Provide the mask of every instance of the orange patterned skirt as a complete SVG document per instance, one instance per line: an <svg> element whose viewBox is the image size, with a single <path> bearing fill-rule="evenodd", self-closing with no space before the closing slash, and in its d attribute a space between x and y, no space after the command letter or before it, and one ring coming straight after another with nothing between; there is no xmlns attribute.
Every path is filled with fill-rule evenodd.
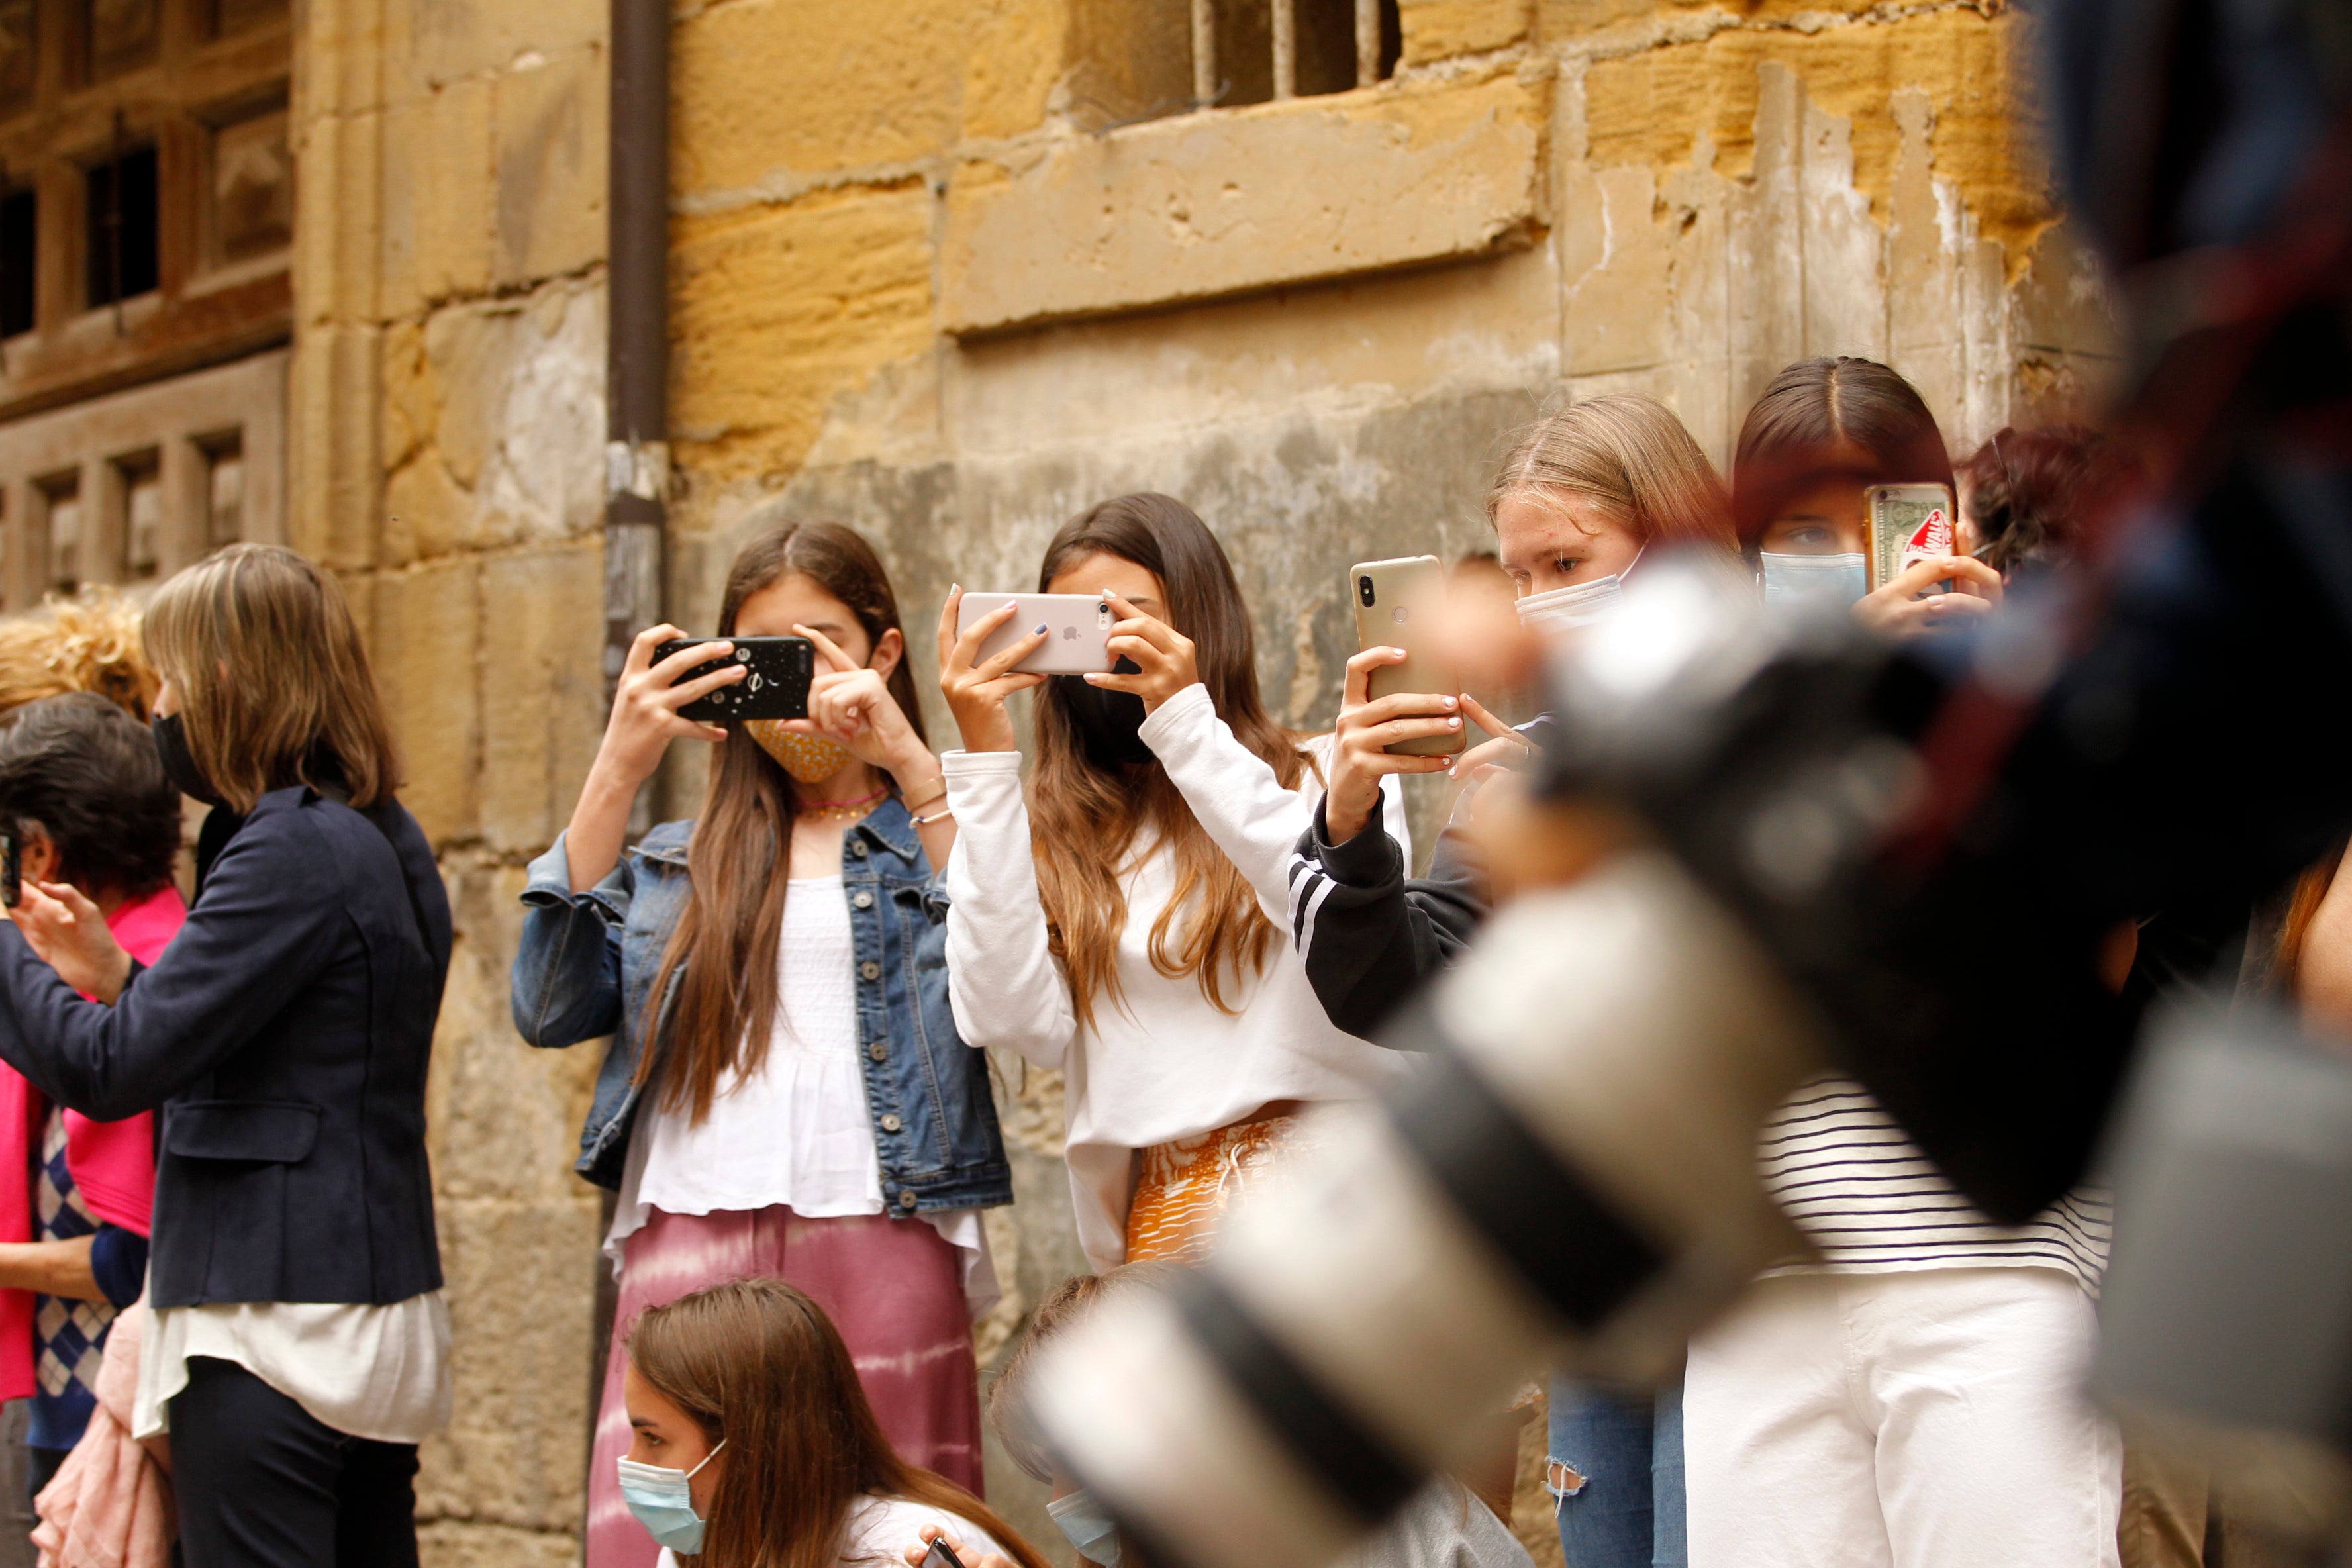
<svg viewBox="0 0 2352 1568"><path fill-rule="evenodd" d="M1264 1178L1280 1152L1296 1144L1303 1121L1297 1115L1281 1114L1233 1125L1140 1150L1139 1178L1125 1227L1129 1261L1154 1259L1191 1263L1204 1258L1217 1221L1234 1198Z"/></svg>

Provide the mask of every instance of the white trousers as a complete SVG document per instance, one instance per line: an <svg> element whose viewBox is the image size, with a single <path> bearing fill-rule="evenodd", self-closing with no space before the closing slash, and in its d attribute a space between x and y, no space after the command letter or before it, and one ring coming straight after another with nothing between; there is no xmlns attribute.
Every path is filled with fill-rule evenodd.
<svg viewBox="0 0 2352 1568"><path fill-rule="evenodd" d="M2122 1447L2116 1433L2081 1391L2096 1341L2095 1305L2072 1277L2054 1269L2026 1267L1775 1277L1759 1281L1735 1310L1690 1346L1685 1390L1689 1568L2117 1568Z"/></svg>

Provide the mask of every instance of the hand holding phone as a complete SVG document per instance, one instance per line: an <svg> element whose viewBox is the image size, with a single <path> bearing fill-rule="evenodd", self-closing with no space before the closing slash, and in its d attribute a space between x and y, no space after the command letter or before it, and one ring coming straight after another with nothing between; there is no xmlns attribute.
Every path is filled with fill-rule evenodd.
<svg viewBox="0 0 2352 1568"><path fill-rule="evenodd" d="M935 1535L923 1560L922 1568L966 1568L944 1535Z"/></svg>
<svg viewBox="0 0 2352 1568"><path fill-rule="evenodd" d="M1116 659L1106 648L1118 614L1105 596L1094 595L994 593L971 590L962 592L958 609L957 636L961 638L992 614L1010 605L1014 613L982 638L971 661L977 666L1042 631L1045 639L1008 668L1015 672L1049 674L1078 674L1111 671Z"/></svg>
<svg viewBox="0 0 2352 1568"><path fill-rule="evenodd" d="M1048 677L1014 668L1047 640L1043 626L1021 634L985 656L980 649L1005 627L1018 627L1015 595L996 595L997 606L966 620L964 589L953 587L941 611L938 635L940 687L955 720L964 748L974 752L1017 751L1014 727L1004 704L1012 693L1041 685Z"/></svg>
<svg viewBox="0 0 2352 1568"><path fill-rule="evenodd" d="M1360 649L1395 648L1404 657L1368 663L1365 696L1370 702L1405 694L1455 696L1461 688L1456 673L1439 647L1440 623L1445 597L1445 572L1434 555L1360 563L1350 570L1350 578ZM1465 739L1457 721L1450 730L1418 730L1394 740L1387 748L1402 754L1426 757L1448 757L1463 750ZM1392 718L1421 709L1398 709Z"/></svg>
<svg viewBox="0 0 2352 1568"><path fill-rule="evenodd" d="M675 710L681 718L713 724L747 720L792 720L807 718L809 691L814 676L815 654L812 642L801 637L740 637L728 639L731 649L674 678L672 686L683 685L722 671L730 659L744 670L742 678L733 683L713 686ZM697 646L692 640L681 638L662 642L653 650L656 662L663 662Z"/></svg>

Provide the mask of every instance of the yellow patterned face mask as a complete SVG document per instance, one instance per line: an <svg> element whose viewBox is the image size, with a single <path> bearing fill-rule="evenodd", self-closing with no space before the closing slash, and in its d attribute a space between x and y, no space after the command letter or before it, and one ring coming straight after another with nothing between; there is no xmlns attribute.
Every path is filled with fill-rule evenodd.
<svg viewBox="0 0 2352 1568"><path fill-rule="evenodd" d="M785 721L772 720L742 721L744 730L788 774L800 783L813 784L833 777L856 760L853 752L846 747L832 740L803 734L784 729Z"/></svg>

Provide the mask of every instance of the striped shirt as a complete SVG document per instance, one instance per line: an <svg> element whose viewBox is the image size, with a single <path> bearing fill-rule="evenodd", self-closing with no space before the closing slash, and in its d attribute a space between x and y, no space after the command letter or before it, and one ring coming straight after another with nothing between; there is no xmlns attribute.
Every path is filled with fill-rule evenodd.
<svg viewBox="0 0 2352 1568"><path fill-rule="evenodd" d="M1976 1210L1859 1083L1826 1076L1802 1086L1773 1114L1759 1140L1759 1168L1766 1189L1822 1253L1818 1265L1790 1262L1769 1272L1782 1273L1822 1268L1840 1272L1884 1272L1981 1267L2050 1267L2068 1272L2095 1297L2106 1262L2112 1226L2111 1206L2105 1189L2080 1186L2021 1226L2000 1226Z"/></svg>

